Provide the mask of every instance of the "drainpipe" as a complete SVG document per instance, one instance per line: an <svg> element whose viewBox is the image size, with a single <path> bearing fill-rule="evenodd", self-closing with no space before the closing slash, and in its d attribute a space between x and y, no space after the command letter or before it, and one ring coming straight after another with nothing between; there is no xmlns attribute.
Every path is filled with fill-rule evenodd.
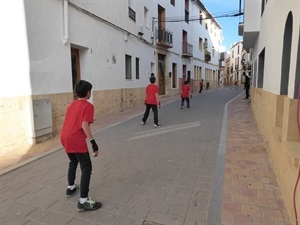
<svg viewBox="0 0 300 225"><path fill-rule="evenodd" d="M155 21L154 23L154 17L152 17L152 28L151 39L152 45L154 43L155 37L155 25L154 27L155 23L154 25Z"/></svg>
<svg viewBox="0 0 300 225"><path fill-rule="evenodd" d="M64 27L63 34L63 44L65 45L67 44L69 40L68 27L68 0L63 0L63 24L64 22L63 27Z"/></svg>

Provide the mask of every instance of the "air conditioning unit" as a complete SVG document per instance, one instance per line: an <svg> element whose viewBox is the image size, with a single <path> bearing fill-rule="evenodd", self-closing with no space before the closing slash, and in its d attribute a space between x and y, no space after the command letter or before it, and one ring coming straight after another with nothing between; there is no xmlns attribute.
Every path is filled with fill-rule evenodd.
<svg viewBox="0 0 300 225"><path fill-rule="evenodd" d="M144 27L142 26L138 26L138 35L144 35Z"/></svg>

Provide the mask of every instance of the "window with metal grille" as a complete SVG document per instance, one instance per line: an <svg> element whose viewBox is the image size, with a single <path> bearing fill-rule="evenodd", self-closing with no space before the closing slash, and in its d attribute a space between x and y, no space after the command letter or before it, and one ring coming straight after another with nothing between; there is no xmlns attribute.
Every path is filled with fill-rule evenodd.
<svg viewBox="0 0 300 225"><path fill-rule="evenodd" d="M139 79L139 74L140 76L139 71L139 58L136 58L136 79Z"/></svg>
<svg viewBox="0 0 300 225"><path fill-rule="evenodd" d="M125 55L125 78L128 79L132 79L132 75L131 60L131 56L129 55Z"/></svg>

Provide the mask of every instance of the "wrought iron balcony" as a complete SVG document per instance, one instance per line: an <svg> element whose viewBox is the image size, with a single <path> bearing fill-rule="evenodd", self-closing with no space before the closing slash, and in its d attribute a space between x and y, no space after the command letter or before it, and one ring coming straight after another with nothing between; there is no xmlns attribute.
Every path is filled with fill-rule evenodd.
<svg viewBox="0 0 300 225"><path fill-rule="evenodd" d="M172 48L173 46L173 32L170 31L166 29L160 29L156 27L156 33L155 31L156 37L156 44L163 47L168 48Z"/></svg>
<svg viewBox="0 0 300 225"><path fill-rule="evenodd" d="M211 53L210 52L206 50L205 53L205 58L204 56L205 60L206 61L211 61Z"/></svg>
<svg viewBox="0 0 300 225"><path fill-rule="evenodd" d="M193 45L192 45L187 42L183 42L182 45L182 55L183 57L187 57L188 58L193 57Z"/></svg>

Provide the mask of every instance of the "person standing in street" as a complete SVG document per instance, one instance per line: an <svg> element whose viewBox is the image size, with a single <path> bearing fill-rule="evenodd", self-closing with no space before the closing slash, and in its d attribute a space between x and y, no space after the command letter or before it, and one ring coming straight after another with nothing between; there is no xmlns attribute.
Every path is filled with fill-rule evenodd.
<svg viewBox="0 0 300 225"><path fill-rule="evenodd" d="M190 97L191 95L190 90L190 86L189 86L187 81L184 81L184 85L182 86L181 93L181 109L183 109L184 103L185 100L187 103L187 108L190 109Z"/></svg>
<svg viewBox="0 0 300 225"><path fill-rule="evenodd" d="M200 86L199 93L203 93L202 92L204 86L204 82L202 78L199 85Z"/></svg>
<svg viewBox="0 0 300 225"><path fill-rule="evenodd" d="M244 83L245 95L246 95L244 99L247 99L248 101L250 94L249 95L250 88L250 77L245 73L247 72L243 72L244 79Z"/></svg>
<svg viewBox="0 0 300 225"><path fill-rule="evenodd" d="M79 80L75 85L74 91L78 98L68 105L65 118L60 136L61 142L69 159L68 176L68 186L66 190L66 197L72 197L76 192L79 187L75 184L76 172L78 164L80 164L81 171L80 192L80 197L77 204L77 210L81 212L95 210L99 209L102 205L100 202L94 201L88 196L89 190L90 180L92 169L92 164L86 140L88 138L92 146L94 157L98 156L98 145L94 139L89 125L94 122L94 105L87 101L91 96L92 84L84 80Z"/></svg>
<svg viewBox="0 0 300 225"><path fill-rule="evenodd" d="M158 122L158 107L160 107L159 92L159 90L156 84L155 85L156 80L155 76L151 76L149 80L150 82L149 86L148 84L145 91L145 98L144 103L146 107L142 120L141 124L143 125L145 124L147 120L149 115L150 109L152 109L154 116L154 127L160 127L160 125Z"/></svg>

